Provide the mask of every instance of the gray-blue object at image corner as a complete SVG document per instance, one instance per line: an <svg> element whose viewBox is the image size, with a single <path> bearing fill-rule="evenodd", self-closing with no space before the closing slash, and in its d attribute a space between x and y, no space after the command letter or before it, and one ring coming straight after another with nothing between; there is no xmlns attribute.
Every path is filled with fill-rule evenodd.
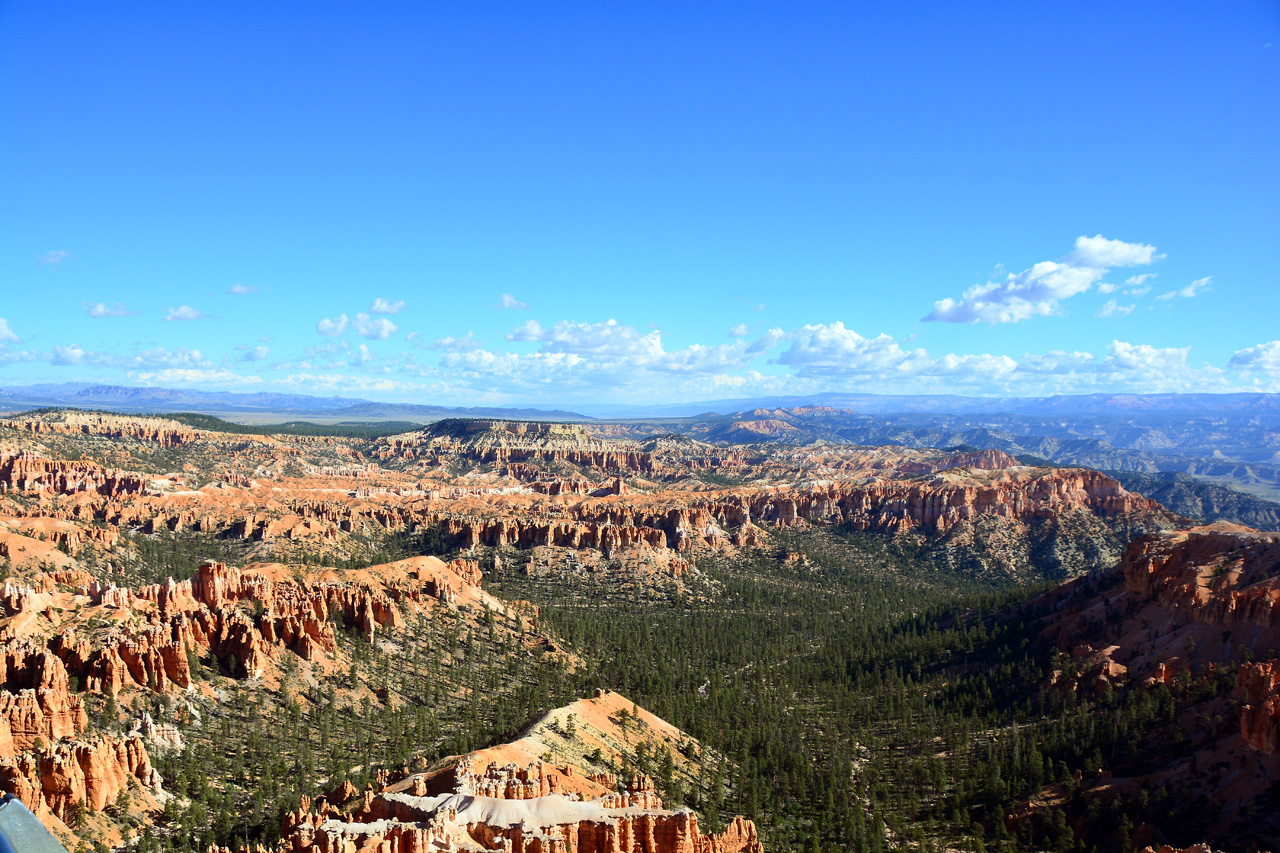
<svg viewBox="0 0 1280 853"><path fill-rule="evenodd" d="M0 853L67 853L66 850L27 808L21 801L9 794L0 796Z"/></svg>

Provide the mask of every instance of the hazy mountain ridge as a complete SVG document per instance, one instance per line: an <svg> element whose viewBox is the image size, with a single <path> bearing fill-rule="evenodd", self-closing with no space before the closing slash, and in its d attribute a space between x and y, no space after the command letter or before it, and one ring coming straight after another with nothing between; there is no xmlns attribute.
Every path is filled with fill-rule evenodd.
<svg viewBox="0 0 1280 853"><path fill-rule="evenodd" d="M374 402L368 399L259 392L252 393L61 383L0 389L0 406L19 410L42 407L70 407L99 409L129 413L159 413L192 412L201 414L272 413L297 416L319 415L357 420L413 419L430 420L447 417L490 417L563 420L589 420L585 416L561 409L548 410L525 407L455 407Z"/></svg>
<svg viewBox="0 0 1280 853"><path fill-rule="evenodd" d="M1262 497L1280 497L1280 426L1265 405L1259 413L1225 407L1221 412L1190 417L1162 411L1110 417L1045 417L1014 414L952 415L936 414L875 414L828 407L808 406L789 409L758 409L725 415L707 413L691 418L645 419L614 422L629 435L680 433L705 440L741 444L768 442L799 445L821 442L878 446L893 444L914 448L966 446L1000 450L1015 456L1033 456L1061 465L1077 465L1103 470L1141 473L1178 472L1236 487Z"/></svg>
<svg viewBox="0 0 1280 853"><path fill-rule="evenodd" d="M1224 486L1199 481L1186 473L1166 472L1151 474L1111 471L1106 473L1118 480L1128 490L1138 492L1157 501L1174 512L1203 522L1228 521L1266 531L1280 531L1280 503L1266 500Z"/></svg>

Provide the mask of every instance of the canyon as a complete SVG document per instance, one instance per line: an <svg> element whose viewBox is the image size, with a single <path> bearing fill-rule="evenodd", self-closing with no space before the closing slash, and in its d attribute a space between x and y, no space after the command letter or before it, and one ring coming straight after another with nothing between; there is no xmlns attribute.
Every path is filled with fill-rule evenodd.
<svg viewBox="0 0 1280 853"><path fill-rule="evenodd" d="M145 831L178 832L174 809L197 810L201 789L178 771L194 749L223 750L230 725L277 743L254 722L253 706L324 742L338 726L353 745L327 777L305 779L280 821L261 813L250 849L325 852L501 849L526 853L760 853L770 830L723 804L748 757L719 753L608 687L566 696L600 661L563 620L506 590L563 590L578 609L614 600L713 607L733 589L740 566L776 566L788 583L811 584L821 570L812 545L885 555L877 573L904 560L968 582L1007 585L1059 581L1008 617L1043 620L1038 638L1058 651L1045 696L1100 697L1111 691L1184 690L1229 671L1232 685L1201 712L1231 721L1204 737L1187 716L1193 751L1140 776L1082 778L1083 797L1106 798L1171 784L1195 789L1221 808L1265 796L1264 780L1279 772L1280 680L1269 651L1280 648L1280 546L1276 536L1226 524L1199 526L1094 469L1031 464L996 449L713 442L666 433L486 419L442 421L404 434L366 437L218 432L170 419L44 411L0 420L0 642L0 789L16 795L63 839L142 844ZM762 411L731 428L773 440L792 422L832 417L827 411ZM393 734L415 719L395 760L362 738L365 721ZM1232 784L1197 778L1188 754L1215 766L1227 755L1244 769ZM483 706L491 731L464 725ZM293 746L278 759L300 763L308 748ZM1225 817L1212 831L1223 837L1235 831ZM691 684L695 697L717 687Z"/></svg>

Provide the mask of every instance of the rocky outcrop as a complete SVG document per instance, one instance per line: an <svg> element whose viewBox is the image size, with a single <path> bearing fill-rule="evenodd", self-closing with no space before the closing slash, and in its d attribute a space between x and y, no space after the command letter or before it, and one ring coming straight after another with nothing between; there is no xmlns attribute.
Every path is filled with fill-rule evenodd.
<svg viewBox="0 0 1280 853"><path fill-rule="evenodd" d="M1122 563L1126 590L1140 596L1153 597L1165 606L1187 612L1197 621L1215 625L1252 624L1267 628L1280 622L1280 576L1276 576L1276 566L1280 564L1280 534L1264 534L1227 524L1218 524L1189 530L1148 534L1130 544Z"/></svg>
<svg viewBox="0 0 1280 853"><path fill-rule="evenodd" d="M377 792L368 791L355 815L344 818L331 804L337 796L353 800L355 791L337 793L313 802L304 800L302 808L284 817L282 850L297 853L334 853L358 850L402 852L500 850L516 853L763 853L754 823L738 816L721 833L703 833L696 814L686 809L665 809L649 777L638 773L620 790L613 774L589 771L573 763L581 760L580 743L555 761L510 759L565 747L564 727L574 722L596 746L625 745L629 737L667 744L692 742L683 733L615 693L600 690L595 697L552 711L521 740L462 756L444 768L408 778ZM561 733L548 741L540 734L552 726ZM622 728L620 712L627 711L628 730Z"/></svg>
<svg viewBox="0 0 1280 853"><path fill-rule="evenodd" d="M59 743L43 750L27 752L17 756L0 757L0 790L16 795L34 814L50 813L67 822L78 803L98 812L112 802L134 780L154 795L162 795L160 776L153 766L140 736L117 738L102 736L90 740Z"/></svg>
<svg viewBox="0 0 1280 853"><path fill-rule="evenodd" d="M376 795L355 823L333 817L317 822L305 821L297 825L284 845L287 851L326 853L356 849L400 851L499 849L519 853L763 853L754 823L738 816L721 833L702 833L696 814L686 810L671 811L638 805L610 806L602 801L581 801L555 792L534 798L499 799L481 795L457 794L429 797L390 793Z"/></svg>
<svg viewBox="0 0 1280 853"><path fill-rule="evenodd" d="M252 676L262 671L286 648L306 661L333 655L337 650L336 624L357 628L370 640L378 630L399 630L404 626L403 607L426 607L455 601L460 591L470 588L477 597L480 571L476 561L458 560L446 565L433 558L416 558L395 565L388 582L280 578L258 569L241 569L210 561L203 564L191 580L146 586L134 592L115 586L101 592L102 603L129 610L135 605L149 616L145 623L126 623L92 639L70 629L54 637L49 644L56 666L79 677L87 690L113 694L130 685L163 692L170 687L188 688L192 681L188 651L202 657L211 655L233 676ZM484 606L503 608L495 599Z"/></svg>
<svg viewBox="0 0 1280 853"><path fill-rule="evenodd" d="M166 419L71 411L12 417L0 421L0 425L34 434L95 435L113 439L127 439L156 443L166 448L177 448L193 443L201 437L200 432L177 421Z"/></svg>
<svg viewBox="0 0 1280 853"><path fill-rule="evenodd" d="M1237 675L1237 685L1242 691L1247 704L1242 706L1240 726L1242 735L1250 748L1265 754L1273 754L1280 750L1280 663L1274 662L1246 663L1241 666Z"/></svg>
<svg viewBox="0 0 1280 853"><path fill-rule="evenodd" d="M447 566L433 557L415 558L342 580L327 577L297 578L282 567L237 568L206 561L192 580L152 585L135 590L90 582L79 587L78 598L106 611L124 611L109 630L93 632L94 619L84 619L82 632L67 629L47 641L12 637L0 657L0 789L15 794L35 812L69 820L80 804L100 811L134 780L159 797L160 779L152 767L143 741L181 748L182 736L172 725L158 725L144 713L128 736L71 740L83 734L89 722L80 697L69 689L72 674L89 691L113 694L131 686L159 691L192 686L191 655L214 658L234 676L255 675L287 648L308 660L337 652L335 623L344 622L367 633L403 627L406 608L431 608L465 596L469 605L502 609L503 605L474 586L480 575L476 561L460 560ZM35 576L30 584L5 584L3 601L15 620L32 608L44 615L51 595L72 596L56 591L67 582L84 581L79 572L63 572L57 577Z"/></svg>
<svg viewBox="0 0 1280 853"><path fill-rule="evenodd" d="M564 463L587 468L610 471L652 472L654 468L653 454L628 449L592 436L576 424L453 419L440 421L420 431L379 439L371 454L376 458L424 459L434 461L457 456L477 462L505 465L535 462L543 464Z"/></svg>
<svg viewBox="0 0 1280 853"><path fill-rule="evenodd" d="M575 424L453 419L438 422L419 431L376 440L370 454L376 458L414 460L430 466L460 459L473 463L503 465L519 479L536 479L539 467L569 465L611 475L667 476L678 470L737 467L756 454L737 448L721 448L678 437L667 443L660 437L643 442L616 442L601 439Z"/></svg>
<svg viewBox="0 0 1280 853"><path fill-rule="evenodd" d="M84 731L88 721L81 699L70 692L68 674L61 660L49 651L27 643L11 643L0 658L0 681L3 685L0 695L0 757L7 757L32 748L38 743L49 744Z"/></svg>
<svg viewBox="0 0 1280 853"><path fill-rule="evenodd" d="M199 532L298 550L345 550L352 540L437 529L445 547L594 550L610 559L632 550L671 551L680 555L757 545L768 528L828 524L889 534L916 532L956 539L961 552L978 525L1014 525L1013 536L1001 537L1028 550L1028 531L1017 526L1088 516L1053 533L1053 555L1070 573L1097 567L1121 549L1135 531L1176 524L1166 511L1099 473L1082 469L1028 468L998 450L946 453L877 448L798 448L772 453L713 446L672 435L635 442L605 441L575 425L482 421L453 421L372 442L370 454L412 464L412 473L362 464L306 465L311 476L268 487L262 464L245 473L220 472L220 482L191 491L169 486L148 494L141 474L127 487L110 484L110 472L77 461L62 479L43 469L10 472L15 488L69 490L77 500L39 509L84 530L136 529L148 534ZM710 486L706 472L750 472L750 486ZM456 476L461 464L492 467L477 478ZM333 481L359 471L359 486L348 490ZM1028 563L1030 556L1001 553L991 559ZM258 485L242 490L225 486L227 480ZM596 472L589 478L566 468ZM272 464L281 464L273 447Z"/></svg>
<svg viewBox="0 0 1280 853"><path fill-rule="evenodd" d="M143 494L147 488L147 479L141 474L111 469L86 461L52 460L33 453L23 452L16 454L0 454L0 494L15 492L22 494L40 493L71 494L87 492L109 497Z"/></svg>

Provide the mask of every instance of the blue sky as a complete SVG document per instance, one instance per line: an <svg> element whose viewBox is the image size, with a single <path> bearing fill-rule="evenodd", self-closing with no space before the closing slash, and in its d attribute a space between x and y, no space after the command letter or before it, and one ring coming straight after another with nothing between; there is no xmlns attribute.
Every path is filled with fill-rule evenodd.
<svg viewBox="0 0 1280 853"><path fill-rule="evenodd" d="M991 394L1256 389L1280 391L1280 329L1275 256L1280 227L1280 5L1274 2L1039 4L453 4L13 4L0 4L0 386L59 381L333 394L429 403L653 403L826 390Z"/></svg>

